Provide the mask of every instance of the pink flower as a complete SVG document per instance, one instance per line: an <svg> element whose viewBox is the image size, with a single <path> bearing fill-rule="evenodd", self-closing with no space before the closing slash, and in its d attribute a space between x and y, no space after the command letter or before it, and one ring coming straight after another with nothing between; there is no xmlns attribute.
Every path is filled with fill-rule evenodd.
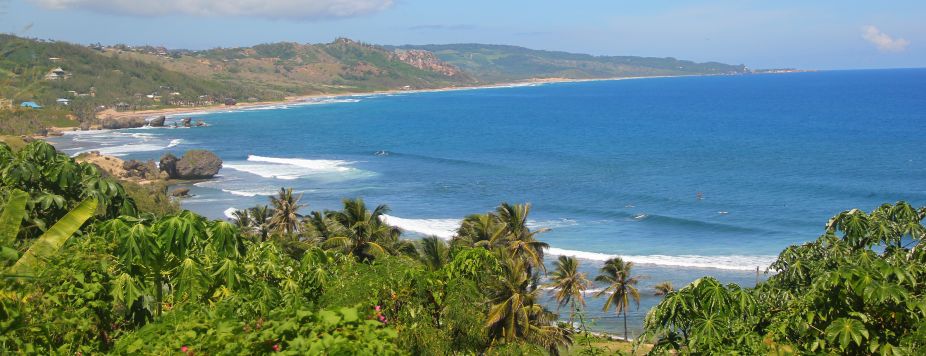
<svg viewBox="0 0 926 356"><path fill-rule="evenodd" d="M375 305L375 310L376 312L380 312L381 310L381 306L377 305L376 307Z"/></svg>
<svg viewBox="0 0 926 356"><path fill-rule="evenodd" d="M189 349L188 346L184 345L179 349L184 353L187 353Z"/></svg>
<svg viewBox="0 0 926 356"><path fill-rule="evenodd" d="M280 347L279 344L274 344L272 347L272 348L275 352L279 352L280 351Z"/></svg>

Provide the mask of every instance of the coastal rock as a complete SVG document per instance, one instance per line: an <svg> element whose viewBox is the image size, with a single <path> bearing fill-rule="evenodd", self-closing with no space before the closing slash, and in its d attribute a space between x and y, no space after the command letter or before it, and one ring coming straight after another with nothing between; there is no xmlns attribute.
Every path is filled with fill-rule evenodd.
<svg viewBox="0 0 926 356"><path fill-rule="evenodd" d="M163 115L148 121L148 125L152 127L163 127L166 119L166 116Z"/></svg>
<svg viewBox="0 0 926 356"><path fill-rule="evenodd" d="M143 117L123 117L121 118L105 118L101 120L101 127L105 129L116 129L137 128L146 126L148 124L147 120Z"/></svg>
<svg viewBox="0 0 926 356"><path fill-rule="evenodd" d="M191 124L192 118L188 117L187 118L183 118L181 121L183 127L191 127Z"/></svg>
<svg viewBox="0 0 926 356"><path fill-rule="evenodd" d="M218 156L211 152L206 150L190 150L185 153L181 159L177 161L176 168L180 179L198 179L211 178L217 174L221 168L223 162Z"/></svg>
<svg viewBox="0 0 926 356"><path fill-rule="evenodd" d="M179 176L176 165L177 165L178 158L171 153L167 153L163 155L159 162L159 167L160 171L165 172L169 178L178 178Z"/></svg>
<svg viewBox="0 0 926 356"><path fill-rule="evenodd" d="M164 155L160 161L160 170L167 173L168 177L172 179L202 179L211 178L216 175L222 166L222 161L218 156L211 152L206 150L189 150L179 159L169 153Z"/></svg>
<svg viewBox="0 0 926 356"><path fill-rule="evenodd" d="M123 163L124 175L126 178L135 177L143 179L157 179L159 174L157 167L154 162L150 160L146 162L135 160L129 160L124 162Z"/></svg>
<svg viewBox="0 0 926 356"><path fill-rule="evenodd" d="M181 188L177 188L172 191L171 191L170 195L174 197L189 197L190 188L182 187Z"/></svg>

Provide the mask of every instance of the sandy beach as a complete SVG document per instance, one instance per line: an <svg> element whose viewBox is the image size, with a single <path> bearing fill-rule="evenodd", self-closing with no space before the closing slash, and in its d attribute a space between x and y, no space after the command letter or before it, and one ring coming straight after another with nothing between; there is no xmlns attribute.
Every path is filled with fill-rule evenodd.
<svg viewBox="0 0 926 356"><path fill-rule="evenodd" d="M143 117L148 118L160 116L170 116L185 115L195 113L207 113L219 111L232 111L279 105L295 104L324 99L333 99L357 96L436 92L499 88L559 83L625 80L676 77L683 76L644 76L640 77L593 78L585 79L561 78L540 78L523 81L483 85L446 87L442 88L406 90L398 89L376 91L327 94L318 94L288 97L280 101L267 101L240 103L233 106L218 104L210 106L188 107L179 107L149 110L119 112L111 108L98 112L98 119L122 119ZM52 128L57 131L79 130L79 128ZM99 125L95 125L91 128L98 129Z"/></svg>

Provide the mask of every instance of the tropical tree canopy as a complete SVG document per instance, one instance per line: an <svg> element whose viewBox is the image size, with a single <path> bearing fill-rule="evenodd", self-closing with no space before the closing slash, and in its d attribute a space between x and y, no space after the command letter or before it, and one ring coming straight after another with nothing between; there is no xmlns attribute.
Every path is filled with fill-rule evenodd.
<svg viewBox="0 0 926 356"><path fill-rule="evenodd" d="M926 230L923 225L926 208L917 209L905 202L883 205L870 212L853 209L838 214L827 223L825 232L816 241L786 248L769 268L770 278L755 288L741 288L734 285L724 286L711 278L704 278L666 296L647 316L645 326L647 340L656 340L657 349L712 353L762 353L770 351L794 353L883 354L920 354L926 351L926 291L922 287L926 279L926 254L922 245Z"/></svg>

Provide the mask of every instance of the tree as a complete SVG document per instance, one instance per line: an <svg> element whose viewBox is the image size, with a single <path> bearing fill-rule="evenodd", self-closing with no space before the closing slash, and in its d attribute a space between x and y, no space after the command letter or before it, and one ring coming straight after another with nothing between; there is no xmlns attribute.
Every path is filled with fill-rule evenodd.
<svg viewBox="0 0 926 356"><path fill-rule="evenodd" d="M294 196L292 188L281 188L277 196L271 196L270 198L273 211L271 222L281 233L291 236L297 232L301 217L297 211L306 205L299 204L302 195Z"/></svg>
<svg viewBox="0 0 926 356"><path fill-rule="evenodd" d="M261 240L264 241L268 239L272 231L275 231L275 225L271 217L276 213L266 205L257 205L249 210L248 216L249 216L252 227L257 233Z"/></svg>
<svg viewBox="0 0 926 356"><path fill-rule="evenodd" d="M532 277L525 267L524 263L517 259L509 259L505 262L502 274L488 289L489 297L492 304L487 314L486 325L492 340L510 343L521 341L541 346L553 353L557 352L558 347L566 345L572 342L567 333L562 329L555 325L556 315L548 311L538 303L539 291L532 281Z"/></svg>
<svg viewBox="0 0 926 356"><path fill-rule="evenodd" d="M330 236L325 237L324 244L330 247L339 248L361 260L371 260L388 253L410 252L415 251L415 245L398 240L401 233L399 229L382 222L382 216L389 211L388 205L380 205L371 211L367 209L363 199L358 198L343 200L344 209L337 211L328 211L325 215L330 222L326 227Z"/></svg>
<svg viewBox="0 0 926 356"><path fill-rule="evenodd" d="M654 288L655 290L655 295L658 296L664 296L673 291L675 290L671 281L663 281L663 282L656 284Z"/></svg>
<svg viewBox="0 0 926 356"><path fill-rule="evenodd" d="M450 261L450 250L448 244L441 238L434 236L430 236L422 239L419 246L419 250L418 254L422 263L432 270L439 270Z"/></svg>
<svg viewBox="0 0 926 356"><path fill-rule="evenodd" d="M606 283L607 287L596 295L598 296L609 295L603 307L603 311L607 311L613 306L617 314L622 314L624 321L624 336L625 340L629 340L627 325L627 321L626 312L632 299L639 309L640 294L636 286L639 280L639 277L631 275L633 263L624 261L618 257L606 260L601 270L601 274L595 278L596 281Z"/></svg>
<svg viewBox="0 0 926 356"><path fill-rule="evenodd" d="M547 285L555 290L554 298L557 302L559 308L570 305L570 327L572 327L575 312L577 309L577 304L583 307L585 306L584 293L591 283L587 278L585 274L578 271L579 263L575 257L567 256L561 256L554 263L554 270L551 277L551 282Z"/></svg>

